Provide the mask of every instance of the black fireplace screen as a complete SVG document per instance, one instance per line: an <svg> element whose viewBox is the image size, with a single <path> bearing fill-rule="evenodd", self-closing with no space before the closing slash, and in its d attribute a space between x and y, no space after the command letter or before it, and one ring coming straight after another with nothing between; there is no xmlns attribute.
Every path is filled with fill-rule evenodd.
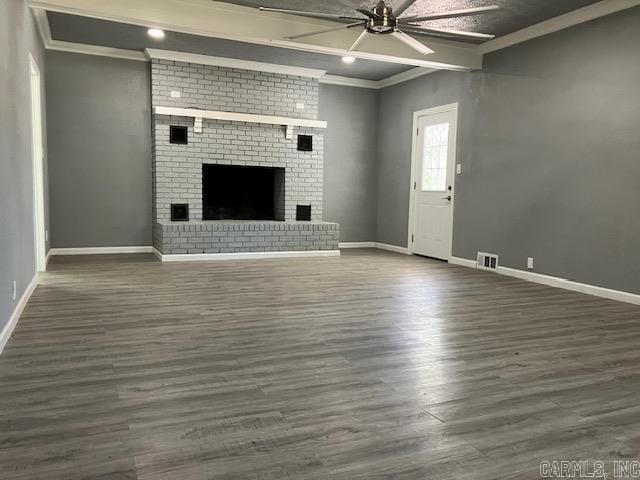
<svg viewBox="0 0 640 480"><path fill-rule="evenodd" d="M284 214L284 168L203 164L203 220L283 220Z"/></svg>

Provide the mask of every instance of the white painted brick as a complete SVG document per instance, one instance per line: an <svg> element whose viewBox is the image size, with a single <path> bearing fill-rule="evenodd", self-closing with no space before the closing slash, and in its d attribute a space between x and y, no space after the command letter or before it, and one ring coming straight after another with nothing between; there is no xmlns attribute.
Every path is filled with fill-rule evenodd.
<svg viewBox="0 0 640 480"><path fill-rule="evenodd" d="M193 133L193 120L179 117L155 117L152 128L154 213L154 220L168 221L170 203L189 202L191 219L198 220L202 214L201 181L202 163L215 163L282 167L286 168L285 219L291 221L295 219L296 203L311 204L313 220L317 221L322 219L322 170L324 143L323 130L295 127L294 134L312 134L314 138L314 152L297 152L296 139L286 140L283 127L205 120L202 134ZM212 109L270 115L293 115L317 120L318 82L305 78L160 60L152 60L152 90L153 104ZM170 124L189 126L189 146L172 145L167 142ZM168 97L171 89L181 90L183 96L179 99ZM305 111L299 111L294 107L297 101L305 102ZM195 248L205 248L196 240Z"/></svg>

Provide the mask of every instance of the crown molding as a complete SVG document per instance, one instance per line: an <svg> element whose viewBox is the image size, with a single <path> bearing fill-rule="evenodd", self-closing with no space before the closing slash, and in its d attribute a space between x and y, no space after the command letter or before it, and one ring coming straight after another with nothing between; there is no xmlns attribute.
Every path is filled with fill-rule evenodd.
<svg viewBox="0 0 640 480"><path fill-rule="evenodd" d="M49 48L52 38L50 27L47 15L45 10L41 9L34 8L32 9L37 28L45 48Z"/></svg>
<svg viewBox="0 0 640 480"><path fill-rule="evenodd" d="M267 63L204 55L172 51L156 49L145 49L145 55L150 59L158 59L200 64L223 67L265 72L304 77L315 78L321 78L327 71L315 69Z"/></svg>
<svg viewBox="0 0 640 480"><path fill-rule="evenodd" d="M378 81L353 78L333 75L325 75L320 78L320 83L360 88L381 89L404 82L438 71L437 69L417 67L394 75Z"/></svg>
<svg viewBox="0 0 640 480"><path fill-rule="evenodd" d="M138 51L122 49L62 41L52 39L52 36L46 11L38 8L32 8L33 13L37 28L43 43L45 49L100 56L141 61L148 61L144 54Z"/></svg>
<svg viewBox="0 0 640 480"><path fill-rule="evenodd" d="M397 74L383 79L378 82L380 88L384 88L411 80L419 77L425 75L433 73L440 70L434 69L417 67Z"/></svg>
<svg viewBox="0 0 640 480"><path fill-rule="evenodd" d="M334 75L329 75L327 74L320 78L320 84L326 84L343 86L361 88L378 89L380 88L379 81L369 80L349 77Z"/></svg>
<svg viewBox="0 0 640 480"><path fill-rule="evenodd" d="M68 42L56 40L51 40L46 47L47 49L67 52L84 54L138 61L147 61L147 59L142 51L129 50L106 47Z"/></svg>
<svg viewBox="0 0 640 480"><path fill-rule="evenodd" d="M599 2L567 13L547 20L512 33L481 44L476 47L477 51L483 55L562 30L583 23L640 5L640 0L603 0Z"/></svg>

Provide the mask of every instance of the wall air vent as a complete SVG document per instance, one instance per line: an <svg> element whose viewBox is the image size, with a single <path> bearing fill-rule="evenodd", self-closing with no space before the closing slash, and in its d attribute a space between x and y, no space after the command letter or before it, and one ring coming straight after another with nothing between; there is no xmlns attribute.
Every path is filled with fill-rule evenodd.
<svg viewBox="0 0 640 480"><path fill-rule="evenodd" d="M311 221L311 205L297 205L296 210L296 221Z"/></svg>
<svg viewBox="0 0 640 480"><path fill-rule="evenodd" d="M478 252L477 257L477 269L491 270L493 271L497 270L498 264L498 255L489 253L482 252Z"/></svg>
<svg viewBox="0 0 640 480"><path fill-rule="evenodd" d="M189 204L170 204L170 215L171 221L189 221Z"/></svg>
<svg viewBox="0 0 640 480"><path fill-rule="evenodd" d="M188 128L185 126L180 126L170 125L170 144L180 144L184 145L188 144Z"/></svg>
<svg viewBox="0 0 640 480"><path fill-rule="evenodd" d="M298 151L303 151L308 152L313 151L313 137L310 135L298 135L297 148Z"/></svg>

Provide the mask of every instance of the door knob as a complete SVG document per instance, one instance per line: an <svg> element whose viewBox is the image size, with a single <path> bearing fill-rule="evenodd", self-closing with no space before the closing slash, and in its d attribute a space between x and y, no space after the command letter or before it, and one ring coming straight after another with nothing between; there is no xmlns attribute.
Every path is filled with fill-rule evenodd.
<svg viewBox="0 0 640 480"><path fill-rule="evenodd" d="M443 197L441 198L449 201L453 200L452 199L452 196L451 195L447 195L449 196Z"/></svg>

